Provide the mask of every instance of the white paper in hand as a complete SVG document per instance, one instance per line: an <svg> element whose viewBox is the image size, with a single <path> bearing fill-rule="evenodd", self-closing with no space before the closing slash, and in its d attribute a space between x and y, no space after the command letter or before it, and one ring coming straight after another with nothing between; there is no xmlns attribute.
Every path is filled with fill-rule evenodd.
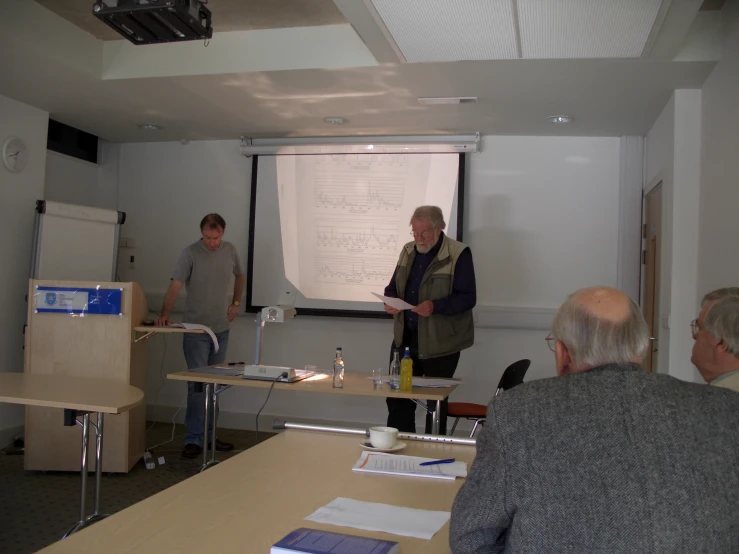
<svg viewBox="0 0 739 554"><path fill-rule="evenodd" d="M388 297L372 292L372 294L382 301L384 303L398 310L407 310L416 307L398 298Z"/></svg>

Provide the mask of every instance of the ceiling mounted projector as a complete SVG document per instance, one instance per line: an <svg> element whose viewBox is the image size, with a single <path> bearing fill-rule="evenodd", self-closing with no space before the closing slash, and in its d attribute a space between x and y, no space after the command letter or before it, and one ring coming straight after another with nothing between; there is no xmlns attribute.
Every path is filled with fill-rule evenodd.
<svg viewBox="0 0 739 554"><path fill-rule="evenodd" d="M138 45L208 39L212 37L211 12L198 0L98 0L93 6L93 14L132 43Z"/></svg>

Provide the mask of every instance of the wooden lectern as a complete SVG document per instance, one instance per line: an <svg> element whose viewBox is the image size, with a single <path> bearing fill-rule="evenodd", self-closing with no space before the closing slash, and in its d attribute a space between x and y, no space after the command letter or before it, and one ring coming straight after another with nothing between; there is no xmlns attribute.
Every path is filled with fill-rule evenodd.
<svg viewBox="0 0 739 554"><path fill-rule="evenodd" d="M131 385L145 391L147 363L145 342L133 342L133 328L141 325L148 315L147 301L138 284L133 282L97 282L42 280L31 279L29 286L24 371L28 374L47 374L108 379ZM80 471L81 435L76 426L63 426L63 410L53 408L27 407L25 419L25 470ZM105 418L103 472L128 472L143 455L145 448L146 416L145 403L129 412ZM89 467L94 467L94 447L88 454Z"/></svg>

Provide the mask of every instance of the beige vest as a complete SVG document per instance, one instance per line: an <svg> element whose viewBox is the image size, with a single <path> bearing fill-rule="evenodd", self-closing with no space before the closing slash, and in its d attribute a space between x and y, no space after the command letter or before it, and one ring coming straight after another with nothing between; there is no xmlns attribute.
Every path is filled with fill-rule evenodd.
<svg viewBox="0 0 739 554"><path fill-rule="evenodd" d="M456 353L474 344L474 326L472 310L453 315L433 314L428 317L419 317L418 336L419 359L434 358ZM454 275L457 259L468 246L443 235L443 241L436 256L429 265L423 277L419 291L419 302L443 298L452 294ZM408 278L416 253L414 242L409 242L403 248L400 254L395 282L399 298L404 298ZM402 346L404 326L404 316L402 311L394 316L394 342L397 348Z"/></svg>

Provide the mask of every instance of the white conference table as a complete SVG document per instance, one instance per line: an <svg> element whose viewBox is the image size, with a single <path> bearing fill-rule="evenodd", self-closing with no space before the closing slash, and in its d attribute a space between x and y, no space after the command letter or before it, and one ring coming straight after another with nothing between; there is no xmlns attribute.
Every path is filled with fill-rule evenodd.
<svg viewBox="0 0 739 554"><path fill-rule="evenodd" d="M450 511L455 497L464 480L459 478L453 481L354 472L351 468L362 452L359 436L288 430L204 472L194 476L40 551L44 554L118 554L138 552L216 552L220 554L268 553L272 545L296 528L305 527L398 541L401 554L440 554L449 552L449 522L431 539L427 540L310 522L302 518L339 497L430 510ZM471 464L475 454L475 446L415 441L408 441L408 447L398 453L435 458L454 458Z"/></svg>
<svg viewBox="0 0 739 554"><path fill-rule="evenodd" d="M380 388L375 388L372 379L365 373L350 372L346 374L343 388L333 388L331 379L327 374L319 373L313 377L292 383L245 379L240 376L230 376L211 373L201 373L197 369L167 374L167 379L203 383L205 395L204 439L208 442L207 430L209 426L209 406L213 403L212 413L216 413L218 395L232 386L266 388L274 387L274 390L287 390L295 392L304 392L385 398L403 398L412 400L431 413L433 436L438 434L441 403L459 386L459 380L448 379L450 386L442 388L431 388L413 387L412 391L403 391L391 389L387 383ZM203 460L201 471L217 463L215 456L216 425L211 425L211 461L207 460L207 448L203 448ZM420 402L422 400L435 402L435 410L430 410ZM207 366L212 369L217 366Z"/></svg>
<svg viewBox="0 0 739 554"><path fill-rule="evenodd" d="M80 519L65 536L66 537L78 531L87 525L106 517L99 509L100 488L102 465L103 431L104 414L121 414L141 404L145 397L140 389L117 381L59 375L45 375L18 373L0 373L0 402L6 403L55 408L63 410L60 414L60 424L71 425L79 424L82 428ZM89 517L86 513L87 457L90 424L94 427L96 439L96 471L94 511ZM97 423L90 423L90 413L97 413ZM78 416L82 416L82 421L77 420Z"/></svg>

